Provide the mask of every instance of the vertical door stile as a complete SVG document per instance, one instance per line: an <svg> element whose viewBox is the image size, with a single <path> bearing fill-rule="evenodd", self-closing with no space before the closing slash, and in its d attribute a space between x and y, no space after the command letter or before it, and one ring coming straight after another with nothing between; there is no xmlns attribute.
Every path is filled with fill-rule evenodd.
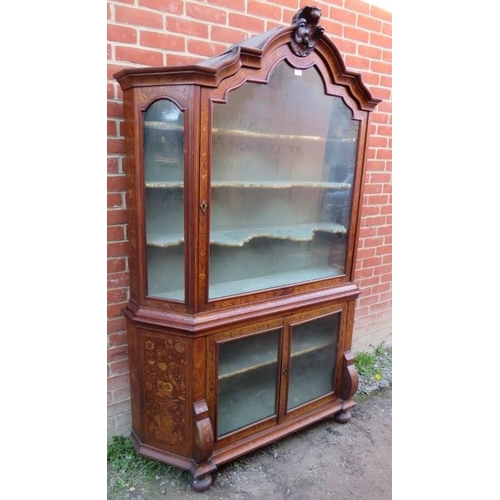
<svg viewBox="0 0 500 500"><path fill-rule="evenodd" d="M201 96L199 106L200 123L199 138L200 151L199 156L198 185L198 195L196 200L198 217L199 222L198 227L198 252L199 258L197 270L198 274L198 287L197 291L198 303L198 310L202 310L206 309L208 297L209 251L210 209L209 203L210 189L211 149L210 145L211 139L211 127L210 110L211 102L208 89L203 88L199 91Z"/></svg>
<svg viewBox="0 0 500 500"><path fill-rule="evenodd" d="M288 386L289 381L288 377L290 361L291 329L289 320L286 316L284 319L281 339L281 355L280 370L278 380L279 387L278 408L278 423L281 423L285 417L287 412Z"/></svg>

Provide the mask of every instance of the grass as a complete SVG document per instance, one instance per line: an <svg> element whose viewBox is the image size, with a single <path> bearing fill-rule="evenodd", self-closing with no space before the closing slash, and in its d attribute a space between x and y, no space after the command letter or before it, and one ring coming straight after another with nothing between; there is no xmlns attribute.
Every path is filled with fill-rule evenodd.
<svg viewBox="0 0 500 500"><path fill-rule="evenodd" d="M377 376L381 370L381 361L385 354L391 350L391 347L386 347L383 343L375 348L374 352L362 351L357 353L355 357L355 366L360 376L370 379Z"/></svg>
<svg viewBox="0 0 500 500"><path fill-rule="evenodd" d="M130 438L123 436L114 436L107 449L108 473L108 500L124 500L129 498L128 493L145 484L157 490L155 493L164 493L169 483L176 480L181 476L187 473L178 469L154 460L139 455L135 450Z"/></svg>
<svg viewBox="0 0 500 500"><path fill-rule="evenodd" d="M355 357L355 365L358 372L360 376L370 378L375 376L377 372L376 354L367 351L363 351L358 353Z"/></svg>

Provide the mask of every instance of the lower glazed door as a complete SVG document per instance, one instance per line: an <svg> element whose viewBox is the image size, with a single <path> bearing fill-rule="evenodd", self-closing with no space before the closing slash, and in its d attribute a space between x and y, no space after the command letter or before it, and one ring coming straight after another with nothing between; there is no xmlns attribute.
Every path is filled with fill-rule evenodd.
<svg viewBox="0 0 500 500"><path fill-rule="evenodd" d="M216 442L221 442L247 436L277 424L297 414L307 411L309 407L322 403L325 398L334 399L340 351L342 324L342 307L337 306L312 310L219 333L211 337L209 344L210 374L210 400L214 402L211 414Z"/></svg>
<svg viewBox="0 0 500 500"><path fill-rule="evenodd" d="M212 420L215 425L215 436L217 440L225 436L249 427L262 428L277 423L278 397L278 390L280 383L280 366L283 325L282 319L260 323L217 334L210 343L209 358L215 363L211 371L215 383L211 384L212 390L211 400L215 402L215 414Z"/></svg>
<svg viewBox="0 0 500 500"><path fill-rule="evenodd" d="M336 398L335 394L336 382L338 378L338 369L341 365L342 323L343 317L341 308L334 309L330 307L289 316L285 320L285 342L283 348L283 377L281 393L282 415L286 419L310 410L312 406L325 403L325 398L332 400Z"/></svg>

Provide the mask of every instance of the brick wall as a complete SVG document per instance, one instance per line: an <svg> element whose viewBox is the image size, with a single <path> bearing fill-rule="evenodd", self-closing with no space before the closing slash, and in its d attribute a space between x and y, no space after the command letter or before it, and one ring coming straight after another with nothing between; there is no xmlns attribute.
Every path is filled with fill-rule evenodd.
<svg viewBox="0 0 500 500"><path fill-rule="evenodd" d="M123 67L172 65L193 63L224 51L230 45L277 26L289 25L295 12L305 5L314 5L322 10L321 25L340 50L348 69L359 72L374 97L384 99L372 116L358 255L356 266L356 281L363 292L357 304L353 345L353 352L370 349L384 341L389 344L391 340L392 195L391 190L392 122L391 79L392 61L392 15L386 11L358 0L338 0L307 2L296 0L231 0L132 0L112 1L107 2L108 28L108 48L107 97L108 121L108 393L108 436L129 434L131 425L125 320L120 312L128 298L127 230L126 225L125 186L123 167L122 93L112 75Z"/></svg>

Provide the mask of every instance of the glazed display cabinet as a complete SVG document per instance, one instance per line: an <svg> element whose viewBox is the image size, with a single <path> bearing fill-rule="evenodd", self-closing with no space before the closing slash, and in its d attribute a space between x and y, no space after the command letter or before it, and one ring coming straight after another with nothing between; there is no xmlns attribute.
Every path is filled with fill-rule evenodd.
<svg viewBox="0 0 500 500"><path fill-rule="evenodd" d="M358 383L351 347L355 306L360 290L353 281L369 115L377 104L357 74L347 71L338 51L319 23L320 9L307 7L296 13L290 26L277 28L237 44L221 55L189 66L124 69L115 75L123 91L130 278L130 301L124 310L128 332L134 445L141 454L191 472L194 490L209 488L217 466L329 416L347 423Z"/></svg>

